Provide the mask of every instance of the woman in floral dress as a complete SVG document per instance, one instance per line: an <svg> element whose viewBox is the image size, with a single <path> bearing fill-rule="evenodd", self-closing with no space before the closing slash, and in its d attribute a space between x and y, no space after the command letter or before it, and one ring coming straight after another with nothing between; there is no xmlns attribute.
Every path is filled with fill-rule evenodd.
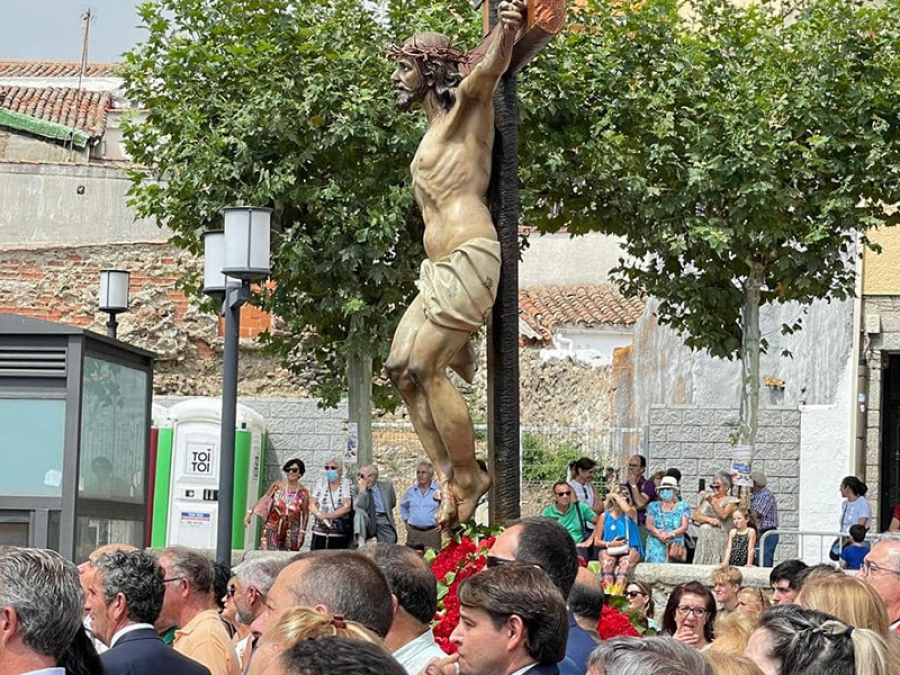
<svg viewBox="0 0 900 675"><path fill-rule="evenodd" d="M689 506L678 498L678 492L679 488L677 480L673 477L666 476L662 478L658 492L660 501L655 501L648 505L646 513L647 543L644 562L663 563L668 561L667 550L669 546L674 545L683 547L685 543L684 537L689 521Z"/></svg>
<svg viewBox="0 0 900 675"><path fill-rule="evenodd" d="M262 550L299 551L303 545L308 522L309 506L309 491L299 482L305 471L305 466L301 459L290 459L283 467L286 476L284 480L274 482L260 501L272 497L272 504L265 522L260 542ZM249 524L252 512L248 512L245 523Z"/></svg>

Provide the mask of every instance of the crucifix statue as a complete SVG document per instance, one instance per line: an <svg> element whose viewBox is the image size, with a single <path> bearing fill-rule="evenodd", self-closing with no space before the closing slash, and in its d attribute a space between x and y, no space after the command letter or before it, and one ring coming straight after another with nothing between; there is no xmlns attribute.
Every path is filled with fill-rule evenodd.
<svg viewBox="0 0 900 675"><path fill-rule="evenodd" d="M501 246L492 211L483 200L490 186L498 181L492 173L495 133L495 92L504 74L517 71L541 46L539 36L550 33L537 23L529 24L529 14L540 17L522 0L504 0L497 5L495 29L472 57L456 48L448 37L433 32L416 35L388 52L398 65L392 76L399 106L404 111L417 104L426 112L428 128L412 162L413 191L425 223L424 241L427 257L420 268L419 293L403 315L395 334L385 369L404 400L418 437L433 463L440 487L441 504L438 519L442 527L453 527L472 518L479 499L491 487L492 477L478 466L474 450L474 429L465 400L446 375L449 367L470 383L474 375L474 354L469 337L486 322L494 306L501 274Z"/></svg>

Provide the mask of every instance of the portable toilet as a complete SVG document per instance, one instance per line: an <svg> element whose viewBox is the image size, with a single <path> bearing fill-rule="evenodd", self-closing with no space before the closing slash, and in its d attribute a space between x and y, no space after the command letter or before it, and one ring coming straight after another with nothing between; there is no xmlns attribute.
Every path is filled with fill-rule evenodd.
<svg viewBox="0 0 900 675"><path fill-rule="evenodd" d="M160 428L158 438L152 545L156 548L179 545L202 549L215 549L219 514L218 500L221 428L221 398L197 398L180 402L169 409L170 428ZM256 523L244 527L244 516L262 494L263 468L266 427L262 416L244 405L238 405L236 415L234 487L234 510L231 515L233 548L256 548Z"/></svg>

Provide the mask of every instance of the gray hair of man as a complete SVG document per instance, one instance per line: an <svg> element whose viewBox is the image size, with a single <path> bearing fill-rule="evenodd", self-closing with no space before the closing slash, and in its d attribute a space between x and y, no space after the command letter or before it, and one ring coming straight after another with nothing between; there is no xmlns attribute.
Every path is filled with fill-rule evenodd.
<svg viewBox="0 0 900 675"><path fill-rule="evenodd" d="M54 551L41 549L13 547L1 547L0 552L0 607L10 607L15 611L21 625L22 639L25 646L40 655L59 658L82 628L84 598L76 566Z"/></svg>
<svg viewBox="0 0 900 675"><path fill-rule="evenodd" d="M124 596L127 604L127 616L130 621L137 623L154 623L158 617L162 608L165 590L163 570L154 556L142 551L129 552L119 551L112 551L96 557L92 565L102 573L102 583L106 604L112 602L120 593Z"/></svg>
<svg viewBox="0 0 900 675"><path fill-rule="evenodd" d="M360 470L365 469L369 469L372 473L376 481L379 477L379 471L378 467L374 464L369 464L361 467L360 466Z"/></svg>
<svg viewBox="0 0 900 675"><path fill-rule="evenodd" d="M434 468L433 464L429 461L424 459L422 459L417 463L416 468L423 467L427 468L433 478L434 475Z"/></svg>
<svg viewBox="0 0 900 675"><path fill-rule="evenodd" d="M888 555L894 562L898 569L900 569L900 532L884 532L874 537L874 542L873 546L882 544L888 547Z"/></svg>
<svg viewBox="0 0 900 675"><path fill-rule="evenodd" d="M650 637L646 638L620 637L604 641L591 653L588 662L588 675L595 675L600 672L606 675L714 675L710 665L706 663L699 652L670 637Z"/></svg>
<svg viewBox="0 0 900 675"><path fill-rule="evenodd" d="M159 558L169 558L172 577L183 577L187 579L194 592L203 595L209 594L213 589L215 576L213 562L200 552L186 547L178 546L165 548Z"/></svg>
<svg viewBox="0 0 900 675"><path fill-rule="evenodd" d="M289 558L282 556L265 555L250 558L233 567L232 574L243 587L252 586L264 595L268 593L282 569L290 562Z"/></svg>

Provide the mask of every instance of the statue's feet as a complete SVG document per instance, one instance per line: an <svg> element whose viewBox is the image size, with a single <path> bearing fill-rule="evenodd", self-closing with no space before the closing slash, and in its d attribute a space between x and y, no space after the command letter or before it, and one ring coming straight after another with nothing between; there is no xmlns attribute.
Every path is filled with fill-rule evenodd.
<svg viewBox="0 0 900 675"><path fill-rule="evenodd" d="M459 523L465 523L473 518L480 499L491 487L492 479L487 473L476 466L473 470L469 471L454 469L454 476L451 485L456 498L457 519Z"/></svg>
<svg viewBox="0 0 900 675"><path fill-rule="evenodd" d="M457 514L457 506L458 500L452 487L450 479L445 479L440 482L440 505L438 510L437 519L441 530L450 530L458 526L459 522Z"/></svg>

